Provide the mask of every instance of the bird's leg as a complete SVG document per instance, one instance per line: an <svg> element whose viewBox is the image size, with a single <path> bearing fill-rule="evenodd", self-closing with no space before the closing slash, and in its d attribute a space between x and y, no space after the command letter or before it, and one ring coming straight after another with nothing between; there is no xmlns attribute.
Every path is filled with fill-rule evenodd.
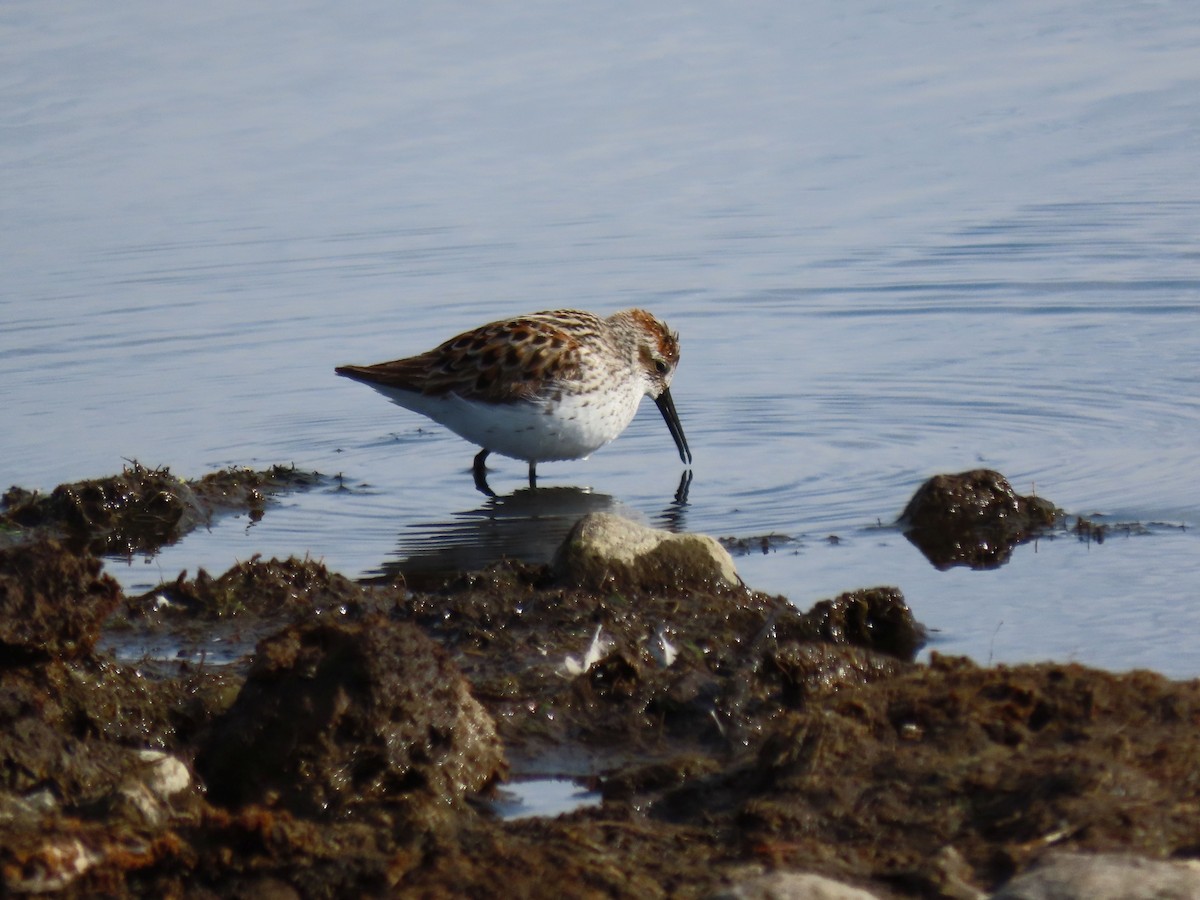
<svg viewBox="0 0 1200 900"><path fill-rule="evenodd" d="M486 468L485 461L490 452L488 448L484 448L475 456L473 464L473 473L475 485L478 490L488 496L493 497L497 496L487 483Z"/></svg>
<svg viewBox="0 0 1200 900"><path fill-rule="evenodd" d="M529 461L529 484L530 488L536 488L536 461Z"/></svg>

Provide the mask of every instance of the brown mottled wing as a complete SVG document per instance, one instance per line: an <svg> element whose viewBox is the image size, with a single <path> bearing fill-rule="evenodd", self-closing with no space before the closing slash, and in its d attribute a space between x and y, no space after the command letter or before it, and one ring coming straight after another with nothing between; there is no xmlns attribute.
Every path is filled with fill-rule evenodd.
<svg viewBox="0 0 1200 900"><path fill-rule="evenodd" d="M539 315L488 324L450 339L435 349L414 357L368 366L347 366L339 368L337 372L362 381L431 395L456 394L462 398L502 403L537 399L553 392L547 388L547 381L575 381L580 377L580 342L578 338Z"/></svg>

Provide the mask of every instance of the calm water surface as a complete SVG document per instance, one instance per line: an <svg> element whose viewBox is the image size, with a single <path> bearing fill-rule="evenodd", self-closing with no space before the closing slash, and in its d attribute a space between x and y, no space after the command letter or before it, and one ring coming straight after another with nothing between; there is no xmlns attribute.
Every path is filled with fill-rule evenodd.
<svg viewBox="0 0 1200 900"><path fill-rule="evenodd" d="M1200 7L1187 3L859 4L609 4L592 10L533 1L516 10L436 3L411 12L384 3L281 5L44 4L15 0L0 7L6 62L0 75L0 368L4 398L0 482L38 488L118 470L126 457L195 477L219 466L287 463L345 476L345 487L287 496L257 525L229 518L153 558L109 563L131 591L201 566L217 572L256 553L311 555L350 575L483 564L503 554L543 558L577 515L612 508L664 526L746 537L777 532L797 539L777 552L738 559L750 585L789 595L799 606L861 585L897 584L935 635L934 649L995 661L1072 659L1110 668L1151 667L1177 677L1200 676L1200 186ZM536 495L524 488L524 464L493 457L495 502L476 494L467 471L474 447L332 374L333 365L406 356L492 317L568 305L604 312L639 304L680 330L684 357L673 391L696 461L686 502L675 497L681 471L670 436L650 403L623 437L585 462L543 464ZM1075 513L1150 524L1149 534L1088 545L1062 538L1021 548L996 572L936 571L888 524L927 475L987 465Z"/></svg>

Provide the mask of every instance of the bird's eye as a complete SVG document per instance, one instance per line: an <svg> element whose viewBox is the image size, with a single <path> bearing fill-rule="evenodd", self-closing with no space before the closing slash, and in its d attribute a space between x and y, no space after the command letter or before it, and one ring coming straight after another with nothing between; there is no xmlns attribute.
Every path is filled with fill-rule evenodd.
<svg viewBox="0 0 1200 900"><path fill-rule="evenodd" d="M655 368L658 374L663 375L667 374L670 368L669 364L663 360L655 360Z"/></svg>

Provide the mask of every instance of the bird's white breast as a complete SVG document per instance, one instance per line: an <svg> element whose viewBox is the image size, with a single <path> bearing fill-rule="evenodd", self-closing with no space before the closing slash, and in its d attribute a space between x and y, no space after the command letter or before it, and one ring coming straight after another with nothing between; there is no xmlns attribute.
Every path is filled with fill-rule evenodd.
<svg viewBox="0 0 1200 900"><path fill-rule="evenodd" d="M464 399L452 394L432 396L381 386L372 385L394 403L435 420L470 442L499 454L526 461L577 459L587 456L622 433L636 414L643 392L640 385L630 384L623 386L606 386L604 390L581 393L564 392L558 401L545 400L513 403L488 403Z"/></svg>

